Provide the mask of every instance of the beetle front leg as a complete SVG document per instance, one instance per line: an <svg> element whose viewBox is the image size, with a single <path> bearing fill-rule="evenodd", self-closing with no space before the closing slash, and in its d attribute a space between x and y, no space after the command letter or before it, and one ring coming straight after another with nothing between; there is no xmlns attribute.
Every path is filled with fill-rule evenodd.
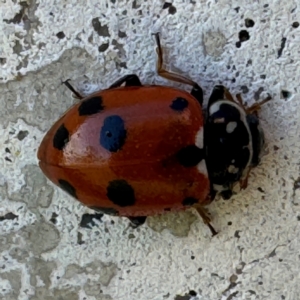
<svg viewBox="0 0 300 300"><path fill-rule="evenodd" d="M155 37L157 46L156 51L158 56L157 65L156 67L158 75L166 79L177 82L187 84L193 87L191 93L198 101L202 106L203 100L203 92L201 87L195 82L179 74L168 71L163 68L163 52L160 41L159 34L160 33L156 33L152 35L156 36Z"/></svg>
<svg viewBox="0 0 300 300"><path fill-rule="evenodd" d="M218 233L210 223L211 223L211 219L210 218L207 214L204 207L199 204L195 204L193 207L197 210L198 213L201 217L205 225L206 224L208 226L213 236L217 235Z"/></svg>

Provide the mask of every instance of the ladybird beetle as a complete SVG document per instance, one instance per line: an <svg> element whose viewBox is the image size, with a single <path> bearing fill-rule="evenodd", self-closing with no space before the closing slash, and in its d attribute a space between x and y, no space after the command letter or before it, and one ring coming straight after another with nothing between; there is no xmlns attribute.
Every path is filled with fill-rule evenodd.
<svg viewBox="0 0 300 300"><path fill-rule="evenodd" d="M39 166L45 175L55 184L86 206L106 214L127 217L135 227L143 224L148 216L172 210L177 210L194 207L210 229L213 235L217 233L210 223L210 219L206 214L204 206L208 204L219 194L225 199L231 198L234 183L240 183L241 188L246 188L250 169L258 164L264 140L257 113L262 104L270 100L271 96L249 108L244 107L240 94L235 101L225 86L215 86L211 95L206 110L202 109L203 93L200 85L185 77L168 71L163 68L163 53L159 38L159 34L155 34L157 49L157 73L164 78L192 86L191 94L175 88L155 85L143 86L136 75L126 75L106 89L84 98L65 80L64 84L81 100L68 110L52 127L43 139L38 151Z"/></svg>

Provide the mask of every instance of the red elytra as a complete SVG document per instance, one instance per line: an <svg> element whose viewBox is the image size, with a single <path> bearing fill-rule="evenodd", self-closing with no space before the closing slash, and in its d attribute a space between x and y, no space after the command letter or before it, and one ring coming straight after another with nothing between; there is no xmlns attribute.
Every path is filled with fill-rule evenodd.
<svg viewBox="0 0 300 300"><path fill-rule="evenodd" d="M195 145L197 138L203 145L203 119L200 105L194 97L181 90L160 86L144 86L140 87L121 87L98 92L86 98L74 106L60 119L53 126L45 136L38 151L41 169L50 180L68 191L84 204L90 207L112 208L121 216L146 216L162 212L171 209L182 209L194 199L204 202L209 192L209 181L207 176L204 158L199 150L198 162L192 167L184 167L185 161L190 158L185 155L193 155L194 148L189 146ZM109 186L115 184L115 191L110 191L113 195L109 197ZM186 106L183 110L172 106Z"/></svg>

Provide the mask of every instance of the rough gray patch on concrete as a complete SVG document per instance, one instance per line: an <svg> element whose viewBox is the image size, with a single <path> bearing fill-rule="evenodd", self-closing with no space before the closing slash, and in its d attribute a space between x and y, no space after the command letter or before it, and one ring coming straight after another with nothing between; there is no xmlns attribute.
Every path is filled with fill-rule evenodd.
<svg viewBox="0 0 300 300"><path fill-rule="evenodd" d="M79 300L79 298L78 294L79 288L73 287L75 288L55 289L50 289L43 287L37 287L35 290L35 295L30 297L29 300L42 300L40 299L47 300Z"/></svg>
<svg viewBox="0 0 300 300"><path fill-rule="evenodd" d="M53 187L49 185L47 180L37 165L26 165L22 170L22 172L25 176L25 180L26 184L17 192L12 194L9 198L13 201L17 201L26 203L28 208L35 209L39 207L44 208L48 208L51 203L53 195Z"/></svg>
<svg viewBox="0 0 300 300"><path fill-rule="evenodd" d="M197 220L199 219L197 216L190 211L184 211L186 212L171 213L150 217L147 220L147 225L153 230L158 232L162 232L165 228L166 229L172 234L175 236L180 237L184 237L188 235L190 230L191 225Z"/></svg>
<svg viewBox="0 0 300 300"><path fill-rule="evenodd" d="M224 52L224 47L226 44L227 40L223 33L220 31L209 31L211 32L206 32L203 37L204 49L206 54L211 56L215 59L220 59L221 54Z"/></svg>
<svg viewBox="0 0 300 300"><path fill-rule="evenodd" d="M41 280L44 286L49 289L51 282L50 276L52 272L53 269L57 266L55 262L51 262L51 261L48 262L38 258L31 258L28 263L28 268L30 271L30 284L33 286L37 286L37 276Z"/></svg>
<svg viewBox="0 0 300 300"><path fill-rule="evenodd" d="M4 290L4 292L1 292L5 295L4 298L6 300L16 300L18 299L21 287L21 281L22 273L18 270L13 270L6 272L5 273L5 269L3 273L1 271L0 275L0 279L7 280L9 283L11 288L7 294Z"/></svg>
<svg viewBox="0 0 300 300"><path fill-rule="evenodd" d="M21 230L21 235L25 238L27 245L28 249L35 255L39 255L45 252L55 249L59 243L60 239L60 235L59 232L54 225L50 223L46 223L46 221L40 221L28 226Z"/></svg>

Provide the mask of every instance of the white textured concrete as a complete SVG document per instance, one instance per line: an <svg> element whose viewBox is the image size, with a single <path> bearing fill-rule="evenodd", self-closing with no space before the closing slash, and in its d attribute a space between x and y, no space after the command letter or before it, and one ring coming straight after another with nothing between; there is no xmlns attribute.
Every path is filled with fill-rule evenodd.
<svg viewBox="0 0 300 300"><path fill-rule="evenodd" d="M299 2L291 0L280 1L174 0L171 7L163 9L164 1L72 0L30 0L21 2L14 0L0 0L0 152L0 298L7 300L48 300L52 299L79 300L174 300L201 299L205 300L242 299L299 300L300 240L300 173L300 104L299 100L300 62L300 29L295 22L300 22ZM263 107L260 113L267 144L266 153L261 163L251 174L248 188L229 201L219 200L209 206L214 226L220 233L212 239L209 231L193 211L149 218L146 226L136 230L129 228L127 220L105 216L94 221L94 226L84 226L85 214L94 214L48 182L37 166L36 151L43 136L57 118L76 101L68 90L59 84L69 77L78 89L87 94L97 89L104 88L123 75L136 72L145 84L157 83L187 88L159 78L155 72L156 55L154 50L155 44L151 32L160 31L165 51L166 67L186 75L199 83L204 88L206 101L215 84L225 84L233 94L241 93L247 103L252 104L270 93L274 100ZM238 48L239 34L243 29L242 35L251 37Z"/></svg>

